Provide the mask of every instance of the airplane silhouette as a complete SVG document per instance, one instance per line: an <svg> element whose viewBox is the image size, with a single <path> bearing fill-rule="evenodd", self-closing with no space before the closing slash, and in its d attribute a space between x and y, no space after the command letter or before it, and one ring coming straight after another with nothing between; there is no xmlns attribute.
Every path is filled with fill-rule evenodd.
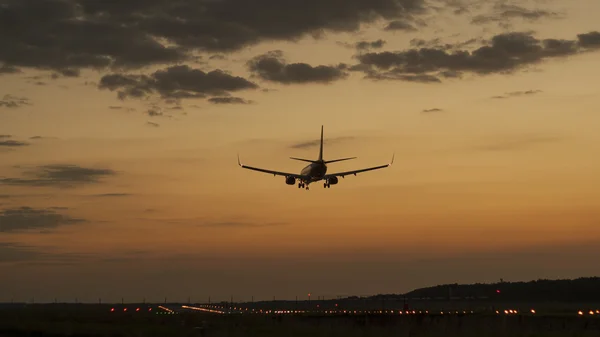
<svg viewBox="0 0 600 337"><path fill-rule="evenodd" d="M330 188L330 186L338 183L338 176L343 178L347 175L356 175L363 172L385 168L386 168L392 165L394 160L394 154L389 164L367 168L330 174L327 174L327 165L325 164L336 162L354 159L358 157L345 158L330 160L323 160L323 125L321 131L321 135L319 156L317 160L313 160L291 157L289 158L296 160L312 163L302 169L300 174L296 174L276 171L253 167L241 164L238 153L238 165L243 168L270 174L284 176L287 185L295 185L298 179L298 188L305 187L307 191L309 188L309 184L317 181L324 180L324 188Z"/></svg>

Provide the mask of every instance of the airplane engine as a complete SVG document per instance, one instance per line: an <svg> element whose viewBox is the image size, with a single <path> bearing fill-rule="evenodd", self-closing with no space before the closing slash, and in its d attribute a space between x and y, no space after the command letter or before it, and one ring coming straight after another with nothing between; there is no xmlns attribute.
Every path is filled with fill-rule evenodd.
<svg viewBox="0 0 600 337"><path fill-rule="evenodd" d="M289 185L295 185L296 181L296 179L294 177L290 176L286 176L286 184Z"/></svg>
<svg viewBox="0 0 600 337"><path fill-rule="evenodd" d="M334 185L338 183L338 178L334 176L332 178L331 176L328 180L328 183L332 185Z"/></svg>

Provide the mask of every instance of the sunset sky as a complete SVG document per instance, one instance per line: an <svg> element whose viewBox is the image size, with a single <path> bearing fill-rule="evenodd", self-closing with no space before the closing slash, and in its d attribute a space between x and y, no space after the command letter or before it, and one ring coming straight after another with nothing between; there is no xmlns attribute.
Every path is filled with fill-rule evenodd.
<svg viewBox="0 0 600 337"><path fill-rule="evenodd" d="M600 2L593 0L437 0L120 0L0 0L0 276L0 302L32 300L127 301L198 300L238 300L305 297L400 293L442 283L469 283L594 276L600 269L600 85ZM244 164L299 174L304 164L288 157L317 158L321 124L325 133L324 159L358 156L356 160L329 164L329 172L387 164L395 152L393 167L348 177L326 190L317 182L309 191L286 185L284 178L242 169L236 164L238 152Z"/></svg>

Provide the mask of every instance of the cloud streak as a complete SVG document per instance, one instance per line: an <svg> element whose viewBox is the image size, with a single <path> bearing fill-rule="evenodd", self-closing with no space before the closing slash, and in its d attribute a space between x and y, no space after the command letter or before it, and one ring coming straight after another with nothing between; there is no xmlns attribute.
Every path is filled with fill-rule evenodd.
<svg viewBox="0 0 600 337"><path fill-rule="evenodd" d="M27 146L31 144L25 142L13 140L0 140L0 147L18 147Z"/></svg>
<svg viewBox="0 0 600 337"><path fill-rule="evenodd" d="M63 165L58 164L54 165L39 166L34 171L26 171L24 174L33 178L4 178L0 179L0 184L20 186L51 187L62 187L67 188L74 187L78 185L100 183L100 178L115 175L115 171L108 169L103 169L87 168L74 165Z"/></svg>
<svg viewBox="0 0 600 337"><path fill-rule="evenodd" d="M61 214L49 209L36 209L28 207L21 207L19 208L8 209L0 211L0 232L7 233L27 231L38 230L44 230L55 229L64 225L72 225L87 222L83 219L72 218L66 215Z"/></svg>
<svg viewBox="0 0 600 337"><path fill-rule="evenodd" d="M527 9L527 8L512 4L498 3L493 6L493 13L489 14L476 15L470 22L474 24L486 24L494 22L505 23L511 20L518 19L522 19L530 21L535 21L547 18L559 18L563 17L561 14L541 9Z"/></svg>
<svg viewBox="0 0 600 337"><path fill-rule="evenodd" d="M535 95L542 92L542 90L528 90L526 91L519 91L509 92L504 95L494 96L491 98L496 99L504 99L512 97L529 96Z"/></svg>
<svg viewBox="0 0 600 337"><path fill-rule="evenodd" d="M290 148L297 149L306 149L318 147L320 146L320 139L316 139L316 140L301 142L290 145ZM328 144L337 143L350 140L353 140L357 137L350 136L346 136L344 137L340 137L330 138L324 139L324 144Z"/></svg>
<svg viewBox="0 0 600 337"><path fill-rule="evenodd" d="M209 102L215 104L252 104L253 102L254 101L244 99L239 97L213 97L208 99Z"/></svg>

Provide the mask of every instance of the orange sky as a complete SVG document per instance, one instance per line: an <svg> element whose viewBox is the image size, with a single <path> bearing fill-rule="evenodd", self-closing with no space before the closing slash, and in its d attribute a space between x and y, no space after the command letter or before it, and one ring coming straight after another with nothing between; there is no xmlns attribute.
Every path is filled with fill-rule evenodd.
<svg viewBox="0 0 600 337"><path fill-rule="evenodd" d="M590 276L598 272L600 248L599 138L598 39L566 56L550 57L547 48L541 62L482 75L473 71L474 63L462 65L462 78L441 78L441 83L368 79L362 71L347 71L346 77L325 84L314 81L271 81L252 72L247 62L272 50L282 50L284 62L334 67L341 62L351 66L361 62L354 42L384 40L385 45L361 53L400 52L416 48L412 39L441 40L430 48L441 51L443 43L468 52L489 44L493 36L522 31L538 39L577 40L577 35L600 30L596 18L600 5L592 0L535 2L471 1L469 13L453 14L456 8L425 2L426 13L414 13L414 31L384 29L388 21L361 22L357 31L336 32L326 27L319 39L300 29L302 38L253 41L234 51L191 51L206 63L186 61L146 64L123 70L81 68L79 77L49 77L62 69L26 54L0 54L0 122L0 188L0 300L98 300L164 300L208 299L292 298L307 294L333 296L396 293L440 283L485 282ZM212 104L204 98L182 99L175 105L154 94L120 100L115 92L97 87L102 77L111 74L150 74L178 63L207 72L218 68L257 84L261 89L229 92L253 104ZM297 146L318 139L321 124L325 130L325 159L358 156L356 160L331 164L329 172L386 164L395 152L392 168L347 177L326 191L317 183L308 191L284 184L285 179L238 168L237 152L245 164L299 174L303 164L287 157L316 158L319 145ZM420 66L438 66L439 62L421 55ZM274 18L261 34L284 23ZM43 32L42 24L31 24L32 32ZM237 1L230 0L228 9L234 14ZM274 9L290 15L302 14L282 8ZM457 45L472 38L475 42L462 48ZM535 20L522 19L527 14L538 13ZM1 71L12 65L21 72ZM208 59L214 54L225 55L224 59ZM163 116L149 116L151 108ZM377 74L391 76L379 68Z"/></svg>

